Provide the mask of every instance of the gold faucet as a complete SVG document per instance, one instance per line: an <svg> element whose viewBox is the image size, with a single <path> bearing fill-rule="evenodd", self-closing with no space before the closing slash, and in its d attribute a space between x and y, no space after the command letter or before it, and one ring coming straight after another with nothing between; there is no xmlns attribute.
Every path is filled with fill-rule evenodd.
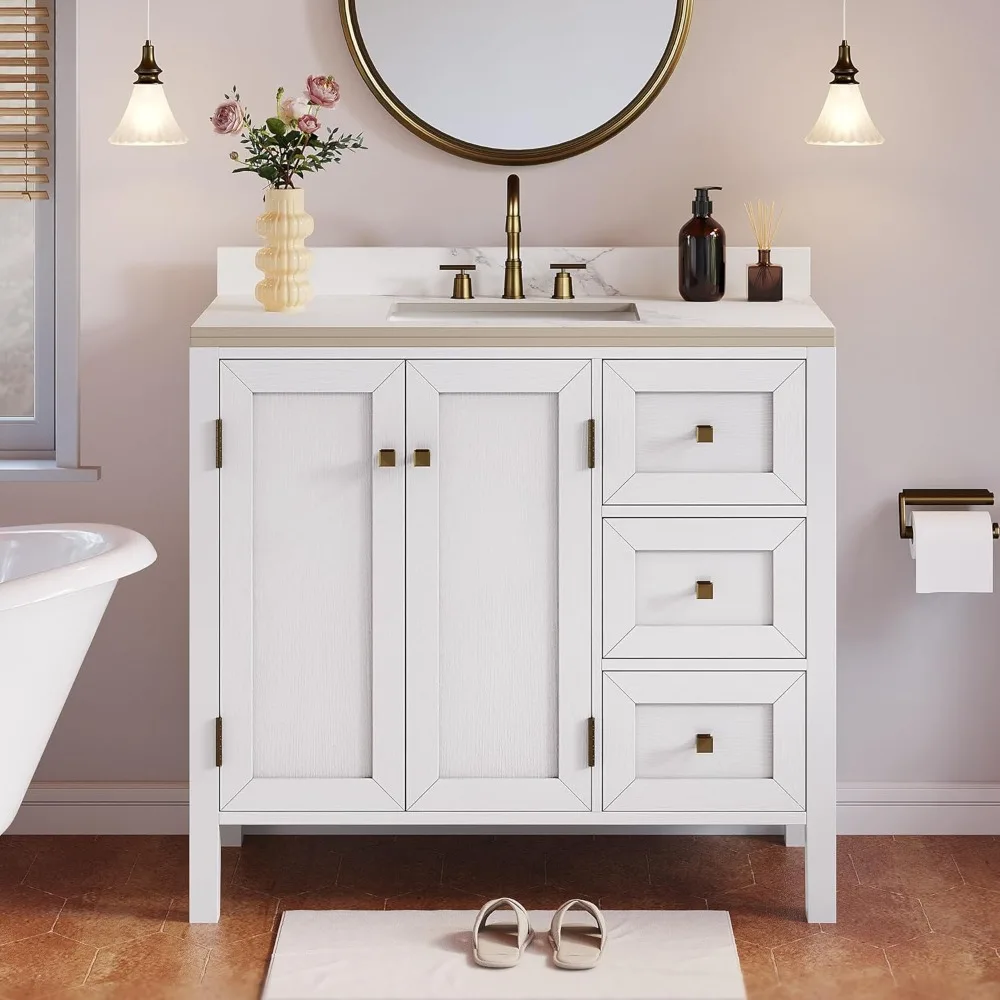
<svg viewBox="0 0 1000 1000"><path fill-rule="evenodd" d="M507 236L507 256L505 267L503 299L523 299L522 263L520 259L520 240L521 224L519 204L519 177L515 174L510 174L507 183L507 208L505 229Z"/></svg>

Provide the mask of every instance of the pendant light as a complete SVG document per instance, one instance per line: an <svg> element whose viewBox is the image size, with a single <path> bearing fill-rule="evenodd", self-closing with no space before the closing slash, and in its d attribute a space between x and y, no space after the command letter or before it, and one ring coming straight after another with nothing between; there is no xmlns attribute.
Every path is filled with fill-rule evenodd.
<svg viewBox="0 0 1000 1000"><path fill-rule="evenodd" d="M178 125L170 108L163 85L159 78L161 71L155 60L153 46L150 40L150 0L147 0L147 34L140 64L135 71L137 76L127 108L117 128L108 141L112 144L132 146L157 146L186 144L188 140Z"/></svg>
<svg viewBox="0 0 1000 1000"><path fill-rule="evenodd" d="M833 77L824 106L816 123L805 141L813 145L842 146L864 146L879 145L885 142L869 115L857 79L857 70L851 60L850 47L847 41L847 0L843 0L843 40L840 46L838 62L832 71Z"/></svg>

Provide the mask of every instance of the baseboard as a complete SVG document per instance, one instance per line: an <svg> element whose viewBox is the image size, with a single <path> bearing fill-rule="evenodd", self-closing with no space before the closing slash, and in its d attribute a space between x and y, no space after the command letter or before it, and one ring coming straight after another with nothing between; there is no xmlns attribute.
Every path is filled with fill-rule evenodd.
<svg viewBox="0 0 1000 1000"><path fill-rule="evenodd" d="M186 782L135 782L119 783L97 782L37 782L32 785L8 833L26 835L55 834L110 834L163 835L186 834L188 830L188 787Z"/></svg>
<svg viewBox="0 0 1000 1000"><path fill-rule="evenodd" d="M41 782L33 784L9 832L13 834L185 834L187 830L187 784L183 782L139 782L123 783L83 782L63 783ZM843 783L838 788L838 830L841 834L882 835L995 835L1000 834L1000 784L949 783L923 784L899 783ZM735 832L730 828L706 828L703 832ZM702 832L691 827L676 832ZM283 828L261 828L271 833ZM740 828L738 832L749 832L749 828Z"/></svg>
<svg viewBox="0 0 1000 1000"><path fill-rule="evenodd" d="M838 786L838 832L842 834L871 835L1000 835L1000 784L957 783L843 783Z"/></svg>

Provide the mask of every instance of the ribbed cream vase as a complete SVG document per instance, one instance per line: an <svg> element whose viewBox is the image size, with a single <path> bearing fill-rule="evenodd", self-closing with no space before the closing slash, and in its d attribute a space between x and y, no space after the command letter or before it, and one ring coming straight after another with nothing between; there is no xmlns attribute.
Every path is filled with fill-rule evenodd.
<svg viewBox="0 0 1000 1000"><path fill-rule="evenodd" d="M304 191L300 189L269 189L265 195L265 211L257 218L256 231L265 241L265 245L256 253L255 266L266 275L256 286L255 298L270 312L293 312L303 309L313 296L309 275L312 259L312 252L303 243L314 232L314 219L304 209Z"/></svg>

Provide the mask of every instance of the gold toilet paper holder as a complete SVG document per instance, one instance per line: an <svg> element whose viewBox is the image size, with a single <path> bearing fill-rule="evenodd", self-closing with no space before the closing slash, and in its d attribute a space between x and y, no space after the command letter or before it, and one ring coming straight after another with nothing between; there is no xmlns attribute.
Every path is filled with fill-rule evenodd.
<svg viewBox="0 0 1000 1000"><path fill-rule="evenodd" d="M975 506L979 505L992 506L995 502L994 494L990 490L930 489L907 489L899 493L899 523L900 537L904 539L913 539L913 526L907 524L907 506ZM1000 539L1000 524L993 523L993 539Z"/></svg>

